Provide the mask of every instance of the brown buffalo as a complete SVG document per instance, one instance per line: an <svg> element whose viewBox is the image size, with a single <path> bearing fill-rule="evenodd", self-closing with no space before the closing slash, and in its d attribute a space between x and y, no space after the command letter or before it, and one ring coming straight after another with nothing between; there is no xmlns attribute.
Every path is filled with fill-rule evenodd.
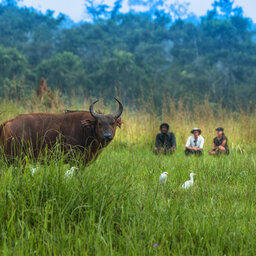
<svg viewBox="0 0 256 256"><path fill-rule="evenodd" d="M95 103L99 101L97 100L90 105L90 111L69 111L60 114L38 113L20 115L13 119L6 121L0 125L0 144L2 148L2 151L7 157L12 158L28 153L37 158L40 152L44 152L45 148L51 149L59 142L65 153L69 152L72 149L77 149L84 154L85 163L98 156L102 149L108 145L112 140L114 138L117 126L121 127L121 116L123 109L123 107L119 100L115 99L119 103L119 108L116 113L107 115L96 113L93 108Z"/></svg>

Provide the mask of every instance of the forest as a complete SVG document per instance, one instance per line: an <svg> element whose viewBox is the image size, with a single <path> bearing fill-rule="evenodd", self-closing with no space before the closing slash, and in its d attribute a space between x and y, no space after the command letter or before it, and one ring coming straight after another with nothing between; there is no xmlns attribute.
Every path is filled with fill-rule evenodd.
<svg viewBox="0 0 256 256"><path fill-rule="evenodd" d="M92 21L76 23L61 13L56 19L53 11L48 10L45 15L32 8L19 7L16 0L7 0L0 3L0 97L5 98L27 97L36 89L41 77L45 77L50 88L58 91L64 95L84 95L88 97L97 97L102 96L108 99L117 95L125 102L139 103L139 99L151 97L158 107L162 105L167 95L177 103L180 99L187 104L203 103L206 97L213 108L220 102L226 107L234 109L243 107L247 109L256 105L256 52L255 25L250 18L245 17L242 8L236 6L232 0L214 0L211 8L204 17L198 17L188 12L186 4L176 2L166 12L159 7L163 1L147 1L147 10L143 12L137 12L121 13L122 0L117 0L112 8L106 5L97 5L90 1L85 1L85 8L90 16Z"/></svg>

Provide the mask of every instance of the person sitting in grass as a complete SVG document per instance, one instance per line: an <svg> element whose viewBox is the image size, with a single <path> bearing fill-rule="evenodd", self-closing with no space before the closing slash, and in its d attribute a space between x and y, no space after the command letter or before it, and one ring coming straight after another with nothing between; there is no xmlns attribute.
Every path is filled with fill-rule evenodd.
<svg viewBox="0 0 256 256"><path fill-rule="evenodd" d="M153 151L156 154L160 153L164 154L169 153L173 153L175 152L176 144L176 140L175 136L173 132L168 132L169 130L169 125L166 123L164 123L160 125L160 129L161 133L157 134L156 138L155 147Z"/></svg>
<svg viewBox="0 0 256 256"><path fill-rule="evenodd" d="M216 136L213 140L213 143L214 145L212 149L209 153L210 155L223 154L229 154L229 149L227 143L228 140L224 133L224 129L221 127L219 127L216 129L217 133L217 138Z"/></svg>
<svg viewBox="0 0 256 256"><path fill-rule="evenodd" d="M185 152L186 155L194 154L198 155L202 155L203 151L204 142L204 138L201 135L201 129L197 128L194 128L191 132L193 135L189 137L185 146L186 147Z"/></svg>

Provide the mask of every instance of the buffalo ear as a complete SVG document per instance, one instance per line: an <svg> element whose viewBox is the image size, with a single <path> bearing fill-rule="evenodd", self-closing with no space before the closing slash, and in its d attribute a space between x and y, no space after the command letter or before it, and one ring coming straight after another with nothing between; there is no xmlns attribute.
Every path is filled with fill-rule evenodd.
<svg viewBox="0 0 256 256"><path fill-rule="evenodd" d="M96 121L97 120L84 119L86 120L82 120L81 123L81 124L83 127L87 127L95 125Z"/></svg>
<svg viewBox="0 0 256 256"><path fill-rule="evenodd" d="M117 120L116 118L117 125L120 129L123 122L121 119L122 118L118 118Z"/></svg>

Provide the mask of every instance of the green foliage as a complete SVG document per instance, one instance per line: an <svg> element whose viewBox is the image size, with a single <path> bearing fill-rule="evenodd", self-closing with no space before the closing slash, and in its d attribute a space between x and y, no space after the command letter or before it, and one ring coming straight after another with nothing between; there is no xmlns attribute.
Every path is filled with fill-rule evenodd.
<svg viewBox="0 0 256 256"><path fill-rule="evenodd" d="M14 79L12 78L17 77L18 79L23 78L25 73L28 66L28 64L26 58L19 53L16 49L10 48L6 48L0 47L0 63L1 67L0 72L0 76L3 78Z"/></svg>
<svg viewBox="0 0 256 256"><path fill-rule="evenodd" d="M10 4L6 6L0 4L0 45L7 47L15 47L25 55L33 66L41 62L43 58L48 58L55 53L56 37L56 32L59 26L64 20L64 16L60 15L57 19L53 18L53 12L49 11L45 15L38 13L32 9L22 8L18 8L16 5Z"/></svg>
<svg viewBox="0 0 256 256"><path fill-rule="evenodd" d="M213 105L223 99L223 104L233 109L242 104L245 108L249 100L255 105L256 49L255 32L252 28L252 22L244 16L241 7L235 7L232 0L222 0L214 1L212 9L200 21L190 22L193 18L192 14L185 18L187 12L185 3L181 4L176 2L168 7L169 14L159 9L164 3L160 1L129 1L131 6L137 3L148 6L149 10L143 13L131 12L127 14L120 14L121 2L117 0L112 8L101 4L97 5L92 1L86 1L87 9L93 17L93 22L76 24L72 26L67 25L68 19L62 15L55 19L51 10L44 15L32 9L18 8L16 4L7 3L0 5L0 45L5 48L11 47L18 50L28 61L23 70L23 87L35 87L41 76L45 76L50 86L63 92L84 91L96 97L100 95L111 97L117 92L129 101L134 95L148 97L152 92L155 96L155 103L161 108L163 95L172 95L177 101L182 98L188 102L196 101L201 104L206 94ZM8 76L3 69L0 76L2 82ZM174 20L174 17L184 17L178 19Z"/></svg>
<svg viewBox="0 0 256 256"><path fill-rule="evenodd" d="M79 57L69 52L64 52L55 55L47 60L44 60L37 66L36 71L38 75L38 80L42 76L47 77L48 83L55 87L60 89L65 92L69 92L73 90L77 91L78 88L86 87L90 84L84 70L82 62Z"/></svg>
<svg viewBox="0 0 256 256"><path fill-rule="evenodd" d="M20 165L6 167L1 161L0 202L0 228L1 232L0 249L0 255L156 255L254 255L255 249L254 243L255 239L256 210L255 187L255 155L244 155L234 152L228 157L215 157L205 156L200 158L190 157L185 157L181 149L176 152L174 156L154 156L150 150L135 144L123 146L116 144L107 148L95 163L84 169L81 163L76 165L80 167L79 175L69 178L64 173L71 167L60 160L51 159L48 163L36 164L39 168L33 176L29 170L36 165L29 161L23 169L23 174ZM182 191L181 184L188 179L190 171L197 172L194 187L188 191ZM171 173L165 186L159 187L158 178L162 171L167 171ZM152 246L157 243L157 247Z"/></svg>
<svg viewBox="0 0 256 256"><path fill-rule="evenodd" d="M108 95L110 96L115 94L115 89L117 89L121 92L125 93L125 96L130 98L135 96L139 93L140 86L145 87L150 83L150 75L145 69L141 69L141 67L136 64L134 56L131 53L122 51L114 51L113 56L104 60L101 70L100 69L99 73L91 75L93 81L97 84L99 90L104 89L104 95Z"/></svg>
<svg viewBox="0 0 256 256"><path fill-rule="evenodd" d="M0 95L2 96L17 97L21 96L21 92L25 89L22 85L29 71L28 70L28 63L26 58L22 55L15 49L11 48L4 48L0 46L0 81L0 85L2 89Z"/></svg>
<svg viewBox="0 0 256 256"><path fill-rule="evenodd" d="M113 142L105 149L96 161L85 167L79 156L70 151L71 159L66 163L59 147L48 153L48 157L42 157L38 162L34 159L15 159L15 164L7 165L1 154L0 169L0 255L157 255L254 255L256 232L256 189L255 182L256 112L254 108L253 114L226 111L217 105L213 107L218 110L215 114L207 102L202 106L197 104L192 108L198 111L187 110L182 101L178 103L179 109L172 105L171 112L164 108L162 114L157 116L151 102L146 102L134 113L126 108L122 117L125 121L122 128L118 130ZM155 136L162 120L171 120L171 130L175 132L178 144L175 155L154 155L152 151ZM1 123L22 113L42 111L39 102L31 100L0 103L1 115ZM183 149L191 127L201 127L205 141L203 157L185 157ZM230 156L210 157L207 152L212 146L212 139L215 135L215 127L222 125L225 129L225 133L229 140ZM189 177L190 172L196 172L194 187L186 192L180 187ZM171 173L165 186L159 186L158 177L165 170ZM72 177L64 175L71 165L79 167L79 172ZM73 97L71 109L85 109L84 105L77 105L77 99ZM39 167L32 176L31 167ZM111 113L107 106L104 112ZM165 102L172 102L168 97ZM153 110L149 115L148 109Z"/></svg>

